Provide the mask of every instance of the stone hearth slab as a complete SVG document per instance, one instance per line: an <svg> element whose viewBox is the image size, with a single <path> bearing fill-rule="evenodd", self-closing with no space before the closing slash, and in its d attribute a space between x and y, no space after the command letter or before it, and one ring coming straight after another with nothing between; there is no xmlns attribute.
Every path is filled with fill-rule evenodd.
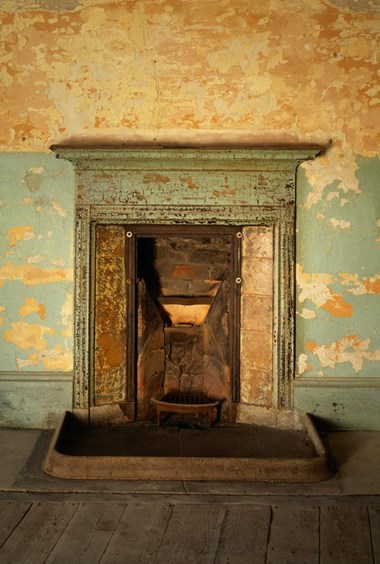
<svg viewBox="0 0 380 564"><path fill-rule="evenodd" d="M67 479L155 480L232 481L283 482L309 482L325 480L331 476L327 453L310 417L306 416L303 429L281 429L247 425L216 426L210 429L194 428L184 428L169 425L158 428L153 424L129 424L102 426L87 426L82 418L71 412L65 412L51 442L43 467L46 474Z"/></svg>

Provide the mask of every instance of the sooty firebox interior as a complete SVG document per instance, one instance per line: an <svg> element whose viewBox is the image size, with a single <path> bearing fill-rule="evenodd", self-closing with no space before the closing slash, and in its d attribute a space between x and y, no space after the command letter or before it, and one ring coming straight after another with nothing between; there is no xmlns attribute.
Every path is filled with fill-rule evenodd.
<svg viewBox="0 0 380 564"><path fill-rule="evenodd" d="M238 260L236 229L202 228L195 230L193 225L191 230L184 228L161 228L159 234L141 227L134 231L131 244L135 246L135 299L137 335L135 344L136 358L136 419L151 418L154 413L150 399L170 394L203 395L222 402L222 417L228 417L232 396L236 341L231 320L236 307L236 282L238 267Z"/></svg>

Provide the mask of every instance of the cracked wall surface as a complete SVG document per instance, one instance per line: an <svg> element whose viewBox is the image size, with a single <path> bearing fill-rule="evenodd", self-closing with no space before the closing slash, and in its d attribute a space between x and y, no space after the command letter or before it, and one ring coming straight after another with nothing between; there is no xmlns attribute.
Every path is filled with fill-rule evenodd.
<svg viewBox="0 0 380 564"><path fill-rule="evenodd" d="M380 115L379 56L380 14L375 2L331 0L271 0L265 3L249 3L233 0L132 0L122 3L111 0L68 0L63 2L6 0L1 3L0 138L1 159L2 261L0 272L2 297L0 303L2 370L71 370L72 254L72 212L74 183L71 167L47 155L51 143L209 145L269 145L332 142L322 157L301 166L298 175L297 242L297 375L303 378L340 376L376 378L380 376L379 309L379 233Z"/></svg>

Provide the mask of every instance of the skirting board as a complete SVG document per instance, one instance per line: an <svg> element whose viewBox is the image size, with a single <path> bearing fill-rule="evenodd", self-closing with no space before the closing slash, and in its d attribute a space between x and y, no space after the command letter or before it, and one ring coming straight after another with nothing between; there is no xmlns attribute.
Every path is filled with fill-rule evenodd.
<svg viewBox="0 0 380 564"><path fill-rule="evenodd" d="M357 378L310 378L305 377L294 380L294 406L301 412L311 413L315 418L318 428L328 430L380 430L380 378L367 378L363 379Z"/></svg>
<svg viewBox="0 0 380 564"><path fill-rule="evenodd" d="M294 407L301 412L308 412L316 418L318 427L331 430L380 430L380 378L331 378L327 379L307 378L297 378L294 382ZM64 410L72 410L73 376L68 373L4 373L0 374L0 426L22 428L54 428Z"/></svg>
<svg viewBox="0 0 380 564"><path fill-rule="evenodd" d="M55 427L63 411L72 408L73 384L73 375L69 373L38 373L32 372L20 374L2 372L0 376L0 427L27 428L51 428Z"/></svg>

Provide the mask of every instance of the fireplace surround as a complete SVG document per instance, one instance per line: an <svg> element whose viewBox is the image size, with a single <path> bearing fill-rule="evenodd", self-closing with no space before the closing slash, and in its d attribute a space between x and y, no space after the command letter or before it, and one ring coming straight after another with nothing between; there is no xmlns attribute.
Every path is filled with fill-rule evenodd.
<svg viewBox="0 0 380 564"><path fill-rule="evenodd" d="M119 406L126 421L152 417L150 399L173 391L205 393L222 404L223 419L232 422L266 421L268 414L286 412L293 407L294 350L294 281L296 169L303 160L315 158L320 147L248 148L244 149L85 147L53 146L56 155L71 161L75 167L77 184L76 203L75 357L74 408L100 408L104 406Z"/></svg>

